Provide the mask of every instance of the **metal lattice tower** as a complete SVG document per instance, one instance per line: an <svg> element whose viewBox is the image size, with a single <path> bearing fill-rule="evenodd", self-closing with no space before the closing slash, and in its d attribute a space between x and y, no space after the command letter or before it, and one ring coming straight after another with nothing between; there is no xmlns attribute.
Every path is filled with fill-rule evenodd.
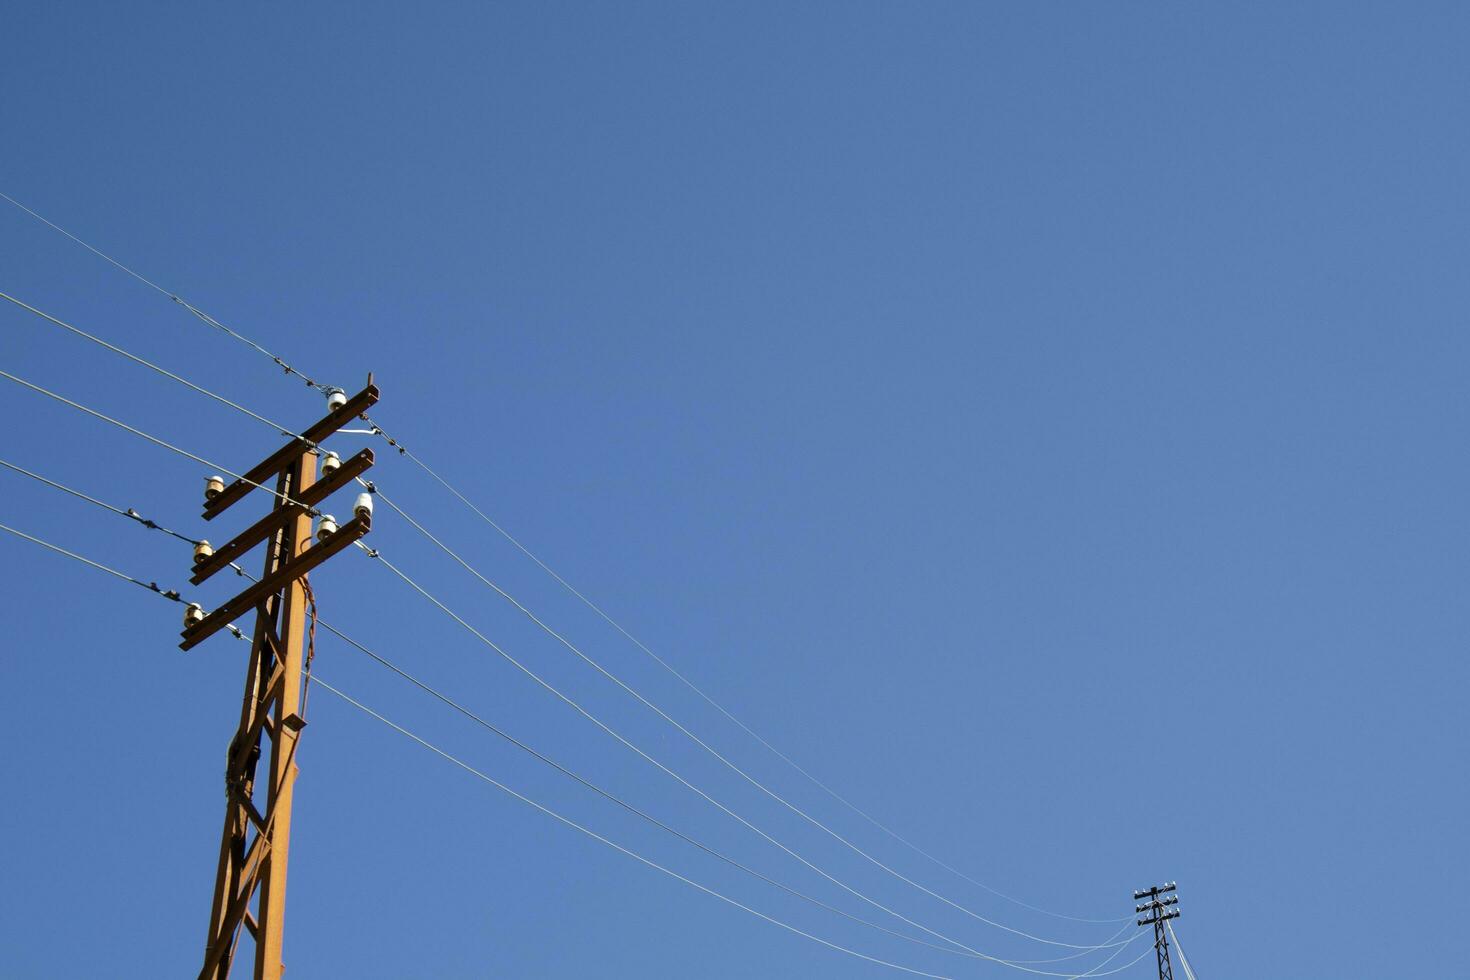
<svg viewBox="0 0 1470 980"><path fill-rule="evenodd" d="M1153 925L1159 980L1173 980L1172 967L1165 923L1169 920L1180 916L1177 893L1166 898L1159 897L1177 891L1177 885L1172 882L1134 892L1134 900L1148 899L1135 907L1137 913L1143 913L1144 917L1137 920L1138 926Z"/></svg>

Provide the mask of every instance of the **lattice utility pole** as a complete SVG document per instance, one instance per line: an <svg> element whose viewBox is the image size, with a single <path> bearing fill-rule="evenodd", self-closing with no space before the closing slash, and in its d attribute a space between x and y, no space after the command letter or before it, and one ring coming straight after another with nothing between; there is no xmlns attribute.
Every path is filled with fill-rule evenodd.
<svg viewBox="0 0 1470 980"><path fill-rule="evenodd" d="M1140 926L1152 924L1154 930L1159 980L1173 980L1172 969L1165 925L1166 921L1181 916L1177 907L1178 901L1177 894L1163 899L1159 896L1176 891L1177 885L1173 882L1134 892L1134 900L1145 899L1149 900L1136 906L1136 912L1147 914L1136 922Z"/></svg>
<svg viewBox="0 0 1470 980"><path fill-rule="evenodd" d="M276 497L271 512L216 551L203 543L196 551L192 582L199 584L265 542L264 572L259 580L209 614L194 605L188 610L181 648L187 651L253 608L256 616L240 722L227 754L226 786L227 806L201 980L223 980L230 975L242 926L254 939L254 980L279 980L283 972L282 949L286 879L296 747L302 727L303 635L307 618L315 615L306 573L364 536L371 528L371 505L356 507L355 519L339 528L323 520L316 545L312 543L312 520L318 505L373 465L373 453L367 448L343 463L330 453L317 480L317 445L377 402L379 392L370 379L366 389L349 399L338 391L329 396L329 413L227 487L219 477L209 478L203 517L211 521L255 488L275 481ZM262 808L255 774L268 743L268 758Z"/></svg>

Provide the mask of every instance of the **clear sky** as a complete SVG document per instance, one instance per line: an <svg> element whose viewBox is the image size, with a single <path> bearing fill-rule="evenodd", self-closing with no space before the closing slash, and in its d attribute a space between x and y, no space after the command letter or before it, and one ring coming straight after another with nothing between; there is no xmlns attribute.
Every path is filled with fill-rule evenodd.
<svg viewBox="0 0 1470 980"><path fill-rule="evenodd" d="M990 886L1056 913L1122 919L1138 886L1178 880L1184 948L1203 977L1455 975L1465 898L1465 462L1467 25L1462 3L297 4L249 11L191 4L10 4L0 42L0 188L320 378L355 390L371 369L384 392L376 418L632 632L800 764L913 842ZM204 942L223 800L221 778L247 651L227 636L178 652L179 607L3 536L0 977L192 977ZM875 978L899 975L788 934L565 829L316 688L300 757L285 960L292 978ZM822 900L908 932L681 788L523 677L380 566L348 553L313 577L323 616L538 748L711 846ZM902 874L979 914L1063 943L1099 943L1116 928L1038 915L934 866L833 801L694 696L423 474L378 446L382 489L585 651L773 789ZM856 890L978 950L1033 960L1067 953L990 927L882 872L742 781L560 646L380 506L371 542L487 635L663 762ZM0 202L0 288L292 426L323 414L319 394L13 207ZM903 942L796 901L619 812L323 635L319 676L542 803L763 912L874 956L955 978L1023 975ZM207 531L198 513L205 469L4 382L2 457L191 534L226 538L264 504L258 496ZM0 366L238 469L278 444L270 430L4 304ZM188 547L0 471L0 520L166 586L186 586ZM223 579L194 591L213 606L239 585Z"/></svg>

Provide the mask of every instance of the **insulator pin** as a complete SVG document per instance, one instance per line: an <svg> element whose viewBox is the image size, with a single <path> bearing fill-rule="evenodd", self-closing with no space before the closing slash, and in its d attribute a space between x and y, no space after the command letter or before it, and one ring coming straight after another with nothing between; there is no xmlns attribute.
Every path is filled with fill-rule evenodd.
<svg viewBox="0 0 1470 980"><path fill-rule="evenodd" d="M319 542L325 542L338 531L339 527L335 518L331 515L323 515L319 520L317 532L317 538Z"/></svg>
<svg viewBox="0 0 1470 980"><path fill-rule="evenodd" d="M335 451L327 451L321 463L321 473L323 477L328 476L338 470L342 464L340 457Z"/></svg>
<svg viewBox="0 0 1470 980"><path fill-rule="evenodd" d="M359 518L370 519L373 512L373 498L371 494L367 493L362 493L358 495L354 504L354 514Z"/></svg>
<svg viewBox="0 0 1470 980"><path fill-rule="evenodd" d="M212 475L206 478L205 493L205 497L206 501L211 501L224 491L225 485L223 477L216 475Z"/></svg>
<svg viewBox="0 0 1470 980"><path fill-rule="evenodd" d="M347 404L348 398L346 394L342 389L335 388L330 390L327 396L328 410L334 412Z"/></svg>
<svg viewBox="0 0 1470 980"><path fill-rule="evenodd" d="M214 550L208 540L202 540L195 544L193 555L196 565L209 558L214 554Z"/></svg>
<svg viewBox="0 0 1470 980"><path fill-rule="evenodd" d="M196 603L189 603L186 608L184 616L184 625L185 629L190 629L197 625L206 618L206 614L202 607Z"/></svg>

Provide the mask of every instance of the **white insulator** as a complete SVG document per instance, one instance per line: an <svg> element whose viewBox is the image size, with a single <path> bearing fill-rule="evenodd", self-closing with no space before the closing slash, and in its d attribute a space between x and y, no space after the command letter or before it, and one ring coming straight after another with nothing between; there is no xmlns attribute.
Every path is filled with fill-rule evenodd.
<svg viewBox="0 0 1470 980"><path fill-rule="evenodd" d="M340 389L332 389L328 394L327 400L329 411L335 411L346 405L348 400L346 393Z"/></svg>
<svg viewBox="0 0 1470 980"><path fill-rule="evenodd" d="M214 554L214 550L208 540L201 540L195 545L194 552L194 559L197 564L209 558Z"/></svg>
<svg viewBox="0 0 1470 980"><path fill-rule="evenodd" d="M191 603L187 605L184 617L184 625L186 629L192 628L201 622L206 618L206 614L202 607L196 603Z"/></svg>
<svg viewBox="0 0 1470 980"><path fill-rule="evenodd" d="M324 477L331 474L340 468L342 464L339 455L333 451L327 451L321 463L321 473Z"/></svg>
<svg viewBox="0 0 1470 980"><path fill-rule="evenodd" d="M212 475L206 478L205 497L207 501L212 500L224 491L225 485L223 477L216 475Z"/></svg>
<svg viewBox="0 0 1470 980"><path fill-rule="evenodd" d="M373 498L371 494L365 492L358 495L354 504L354 512L356 516L360 518L369 519L373 512Z"/></svg>
<svg viewBox="0 0 1470 980"><path fill-rule="evenodd" d="M317 532L318 541L325 542L340 529L334 516L328 515L323 515L319 520Z"/></svg>

